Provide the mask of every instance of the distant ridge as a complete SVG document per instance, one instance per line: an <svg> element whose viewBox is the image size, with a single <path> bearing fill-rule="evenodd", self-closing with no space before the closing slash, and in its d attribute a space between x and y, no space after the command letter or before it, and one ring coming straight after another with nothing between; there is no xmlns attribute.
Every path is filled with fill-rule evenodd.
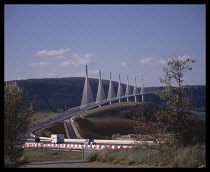
<svg viewBox="0 0 210 172"><path fill-rule="evenodd" d="M66 78L51 78L35 79L13 80L18 83L20 87L22 87L26 90L27 94L28 100L32 102L33 104L34 111L51 111L57 109L66 109L81 105L82 95L85 81L85 77L70 77ZM191 88L191 95L198 101L205 101L206 97L206 85L190 85L185 87ZM99 79L89 78L91 89L92 87L92 93L95 102L97 93ZM151 102L157 103L161 103L161 101L157 95L153 94L147 94L147 100ZM109 85L109 80L102 80L103 85L106 98L107 98ZM115 94L117 94L118 85L119 83L113 80L113 86ZM158 87L146 87L149 91L158 89ZM122 84L122 87L124 94L126 90L126 84ZM7 81L3 83L5 84L8 82L14 82L12 81ZM133 86L131 86L131 92L133 92ZM194 91L198 88L198 94Z"/></svg>

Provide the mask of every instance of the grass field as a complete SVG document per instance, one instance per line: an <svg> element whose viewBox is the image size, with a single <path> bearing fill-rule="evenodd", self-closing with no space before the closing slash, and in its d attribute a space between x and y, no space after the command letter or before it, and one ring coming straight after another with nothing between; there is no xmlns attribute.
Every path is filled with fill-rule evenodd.
<svg viewBox="0 0 210 172"><path fill-rule="evenodd" d="M81 151L77 151L65 149L65 150L54 149L32 148L25 148L24 153L25 157L26 157L28 162L38 162L53 161L70 160L77 160L81 159L82 155Z"/></svg>
<svg viewBox="0 0 210 172"><path fill-rule="evenodd" d="M127 149L105 150L92 154L87 158L91 161L95 161L114 164L127 165L137 165L144 164L153 167L157 167L188 168L192 168L197 167L202 165L205 166L206 164L206 146L202 144L196 144L198 145L183 147L173 147L165 146L160 150L156 149L152 149L148 147L140 146L133 148Z"/></svg>
<svg viewBox="0 0 210 172"><path fill-rule="evenodd" d="M119 113L121 111L128 109L137 105L141 104L141 102L123 102L119 103L115 103L110 105L104 106L90 110L87 111L83 113L78 116L74 117L77 118L79 117L87 119L94 122L100 122L117 121L129 121L128 119L124 119L120 118ZM131 119L130 122L132 121Z"/></svg>
<svg viewBox="0 0 210 172"><path fill-rule="evenodd" d="M125 135L129 134L134 133L133 127L136 123L136 121L129 119L122 118L121 113L123 111L129 109L138 105L143 104L140 102L120 102L122 103L117 103L110 105L101 107L87 111L79 115L74 118L75 122L78 124L81 133L84 138L91 138L100 139L109 138L114 134L118 133L121 135Z"/></svg>
<svg viewBox="0 0 210 172"><path fill-rule="evenodd" d="M78 118L74 120L79 125L80 131L83 137L85 138L104 139L112 136L112 134L120 133L122 135L133 133L133 128L134 122L120 121L99 122L93 122L86 119Z"/></svg>
<svg viewBox="0 0 210 172"><path fill-rule="evenodd" d="M20 166L25 164L39 162L56 161L75 160L81 160L82 156L82 154L81 150L77 150L61 149L55 149L37 148L24 148L24 150L21 158L15 162L8 161L4 161L4 167L7 168L16 168Z"/></svg>
<svg viewBox="0 0 210 172"><path fill-rule="evenodd" d="M58 115L58 113L48 112L37 112L36 114L35 112L31 118L31 123L35 123L42 120L46 119L51 118Z"/></svg>

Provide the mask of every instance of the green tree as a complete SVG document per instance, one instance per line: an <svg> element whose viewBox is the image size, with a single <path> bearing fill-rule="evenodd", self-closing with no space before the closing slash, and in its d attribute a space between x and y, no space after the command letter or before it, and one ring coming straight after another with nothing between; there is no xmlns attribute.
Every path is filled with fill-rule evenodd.
<svg viewBox="0 0 210 172"><path fill-rule="evenodd" d="M4 160L8 162L16 162L16 160L22 156L22 152L23 150L22 145L23 145L27 128L30 122L30 118L32 115L32 105L26 102L26 97L24 93L24 89L19 87L17 83L15 82L6 83L4 87Z"/></svg>
<svg viewBox="0 0 210 172"><path fill-rule="evenodd" d="M159 144L159 145L158 149L155 145L155 149L161 150L162 148L162 141L165 140L165 132L161 125L157 123L156 113L161 110L164 109L163 107L155 103L143 102L143 103L136 107L133 112L135 114L132 119L136 121L136 124L132 127L134 127L134 131L137 136L135 139L136 141L145 140L154 141L154 142ZM154 146L152 146L146 145L151 148Z"/></svg>
<svg viewBox="0 0 210 172"><path fill-rule="evenodd" d="M178 144L185 145L192 144L194 143L196 139L194 133L193 135L195 128L196 124L195 120L190 117L188 113L191 105L191 101L190 98L182 95L183 86L182 84L184 80L183 79L184 73L187 71L192 70L191 64L195 62L196 61L189 58L186 59L182 57L175 57L177 56L166 59L167 63L167 67L164 67L163 70L164 74L164 78L160 78L160 82L166 84L165 90L160 91L158 89L158 93L160 97L166 101L166 109L164 110L159 111L156 115L159 121L164 124L168 131L172 132L173 136L173 140Z"/></svg>

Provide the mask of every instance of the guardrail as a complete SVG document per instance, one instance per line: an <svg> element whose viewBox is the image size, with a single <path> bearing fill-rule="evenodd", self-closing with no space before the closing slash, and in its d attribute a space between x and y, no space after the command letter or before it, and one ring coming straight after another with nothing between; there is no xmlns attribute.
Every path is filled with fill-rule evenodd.
<svg viewBox="0 0 210 172"><path fill-rule="evenodd" d="M23 148L52 148L69 149L75 149L92 148L97 150L108 149L116 149L127 148L131 148L134 146L128 145L96 145L98 144L94 145L90 145L78 144L51 144L37 143L33 143L27 142L27 144L26 142L24 146L23 144Z"/></svg>

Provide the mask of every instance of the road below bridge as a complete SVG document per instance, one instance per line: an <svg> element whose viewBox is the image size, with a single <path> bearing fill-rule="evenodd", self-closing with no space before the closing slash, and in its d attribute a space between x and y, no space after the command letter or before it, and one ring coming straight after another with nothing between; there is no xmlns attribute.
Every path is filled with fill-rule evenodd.
<svg viewBox="0 0 210 172"><path fill-rule="evenodd" d="M32 137L32 133L38 130L54 124L58 122L60 122L70 118L71 117L72 117L85 111L87 109L83 108L81 109L79 105L78 107L72 108L66 111L61 113L56 116L49 119L47 119L40 121L36 123L30 124L27 131L26 136L28 138ZM71 130L71 133L72 137L70 138L76 138L76 136L71 126L70 125L68 129Z"/></svg>

